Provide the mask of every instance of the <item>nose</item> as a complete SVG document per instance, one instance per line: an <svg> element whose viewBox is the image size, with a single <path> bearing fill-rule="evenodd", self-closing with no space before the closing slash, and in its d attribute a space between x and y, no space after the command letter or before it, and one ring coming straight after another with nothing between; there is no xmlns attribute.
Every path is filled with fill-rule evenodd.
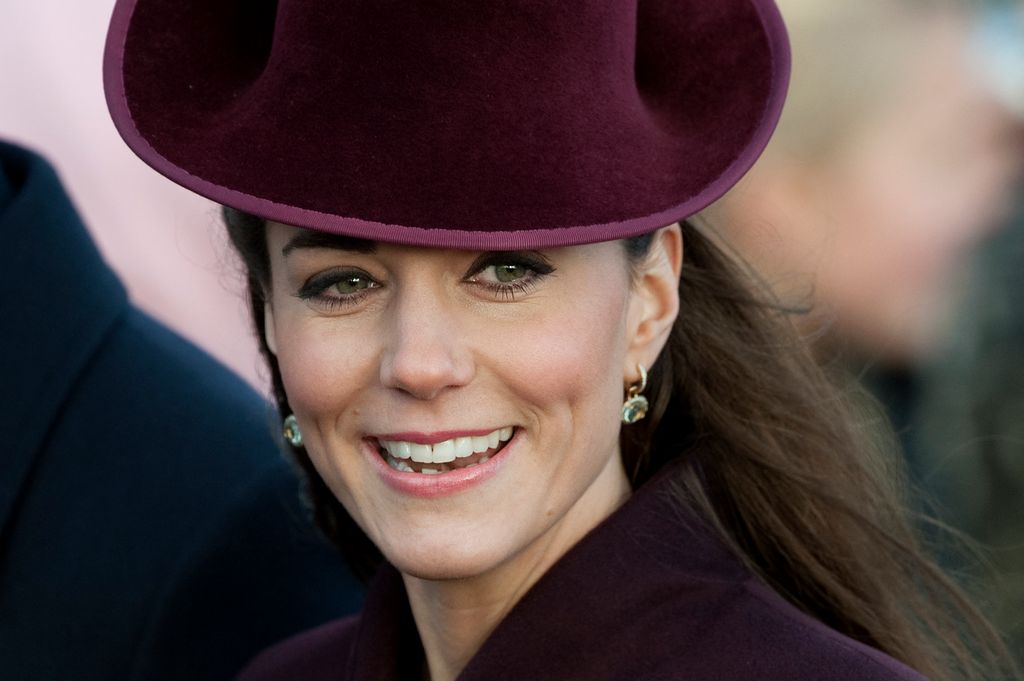
<svg viewBox="0 0 1024 681"><path fill-rule="evenodd" d="M467 385L472 379L475 371L473 359L465 338L459 331L456 315L446 305L441 296L428 290L407 291L395 299L390 313L385 348L380 367L380 380L385 387L394 388L418 399L427 400L435 398L447 389Z"/></svg>

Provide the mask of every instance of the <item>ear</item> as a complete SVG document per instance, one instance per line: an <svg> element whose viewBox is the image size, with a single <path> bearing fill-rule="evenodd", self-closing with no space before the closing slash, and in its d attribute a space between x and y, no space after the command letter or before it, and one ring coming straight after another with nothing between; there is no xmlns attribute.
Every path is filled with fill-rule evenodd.
<svg viewBox="0 0 1024 681"><path fill-rule="evenodd" d="M654 237L647 256L639 266L633 284L633 298L629 315L628 342L624 372L627 382L638 379L637 364L642 364L646 369L652 365L666 344L679 311L679 286L683 256L683 242L680 225L674 224L658 230Z"/></svg>
<svg viewBox="0 0 1024 681"><path fill-rule="evenodd" d="M277 350L273 310L269 300L264 304L264 332L269 350L272 354L277 355Z"/></svg>

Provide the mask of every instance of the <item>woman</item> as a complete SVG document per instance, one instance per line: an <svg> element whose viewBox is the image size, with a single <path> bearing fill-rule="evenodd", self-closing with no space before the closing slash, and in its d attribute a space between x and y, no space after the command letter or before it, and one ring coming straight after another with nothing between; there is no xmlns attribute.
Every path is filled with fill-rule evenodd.
<svg viewBox="0 0 1024 681"><path fill-rule="evenodd" d="M917 679L990 674L997 647L972 609L923 556L900 513L893 473L872 455L837 394L795 345L786 344L773 310L754 303L708 240L681 219L708 205L750 167L778 118L789 68L784 29L772 2L535 3L281 1L275 4L126 0L114 12L106 63L108 101L121 133L141 157L177 182L226 204L230 235L248 267L254 318L271 368L285 435L306 472L318 521L340 549L374 575L364 614L286 642L253 662L244 679L745 678Z"/></svg>

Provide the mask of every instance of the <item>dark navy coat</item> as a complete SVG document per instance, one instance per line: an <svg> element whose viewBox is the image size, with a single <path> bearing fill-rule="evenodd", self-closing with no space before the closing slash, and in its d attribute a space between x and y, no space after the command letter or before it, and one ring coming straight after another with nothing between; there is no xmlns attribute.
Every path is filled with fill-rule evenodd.
<svg viewBox="0 0 1024 681"><path fill-rule="evenodd" d="M696 515L684 510L674 497L670 477L662 475L638 489L623 506L574 546L530 589L499 624L458 677L458 681L922 681L924 677L882 653L838 633L796 609L751 574ZM371 585L364 614L329 623L276 646L257 658L238 681L415 681L421 678L423 655L401 578L395 569L387 566Z"/></svg>
<svg viewBox="0 0 1024 681"><path fill-rule="evenodd" d="M357 609L362 595L341 561L310 527L298 502L298 482L270 436L274 427L267 404L225 368L130 305L121 284L100 258L51 169L38 156L0 143L0 678L16 681L210 680L231 678L257 651L290 633Z"/></svg>

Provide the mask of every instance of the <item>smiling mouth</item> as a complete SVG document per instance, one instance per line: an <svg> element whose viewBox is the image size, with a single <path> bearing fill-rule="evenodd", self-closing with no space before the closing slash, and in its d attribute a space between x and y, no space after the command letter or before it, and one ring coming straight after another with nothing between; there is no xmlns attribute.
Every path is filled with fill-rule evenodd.
<svg viewBox="0 0 1024 681"><path fill-rule="evenodd" d="M438 474L479 465L486 462L504 448L515 432L514 427L505 427L481 436L469 436L450 439L431 445L400 441L377 440L376 444L378 452L390 467L401 472L427 474Z"/></svg>

